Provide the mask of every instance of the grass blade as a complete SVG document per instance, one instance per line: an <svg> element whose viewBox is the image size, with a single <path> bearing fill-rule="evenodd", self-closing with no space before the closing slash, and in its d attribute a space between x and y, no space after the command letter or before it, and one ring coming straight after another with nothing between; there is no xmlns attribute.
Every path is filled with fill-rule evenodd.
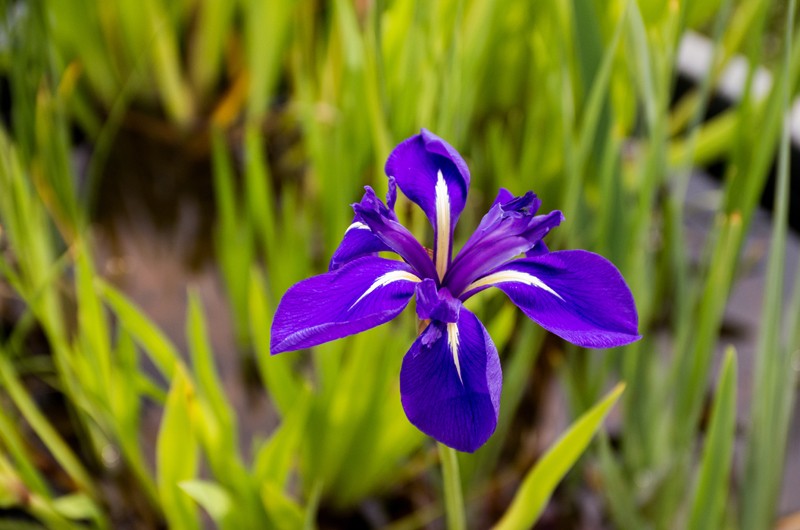
<svg viewBox="0 0 800 530"><path fill-rule="evenodd" d="M735 350L731 347L727 350L715 399L701 464L698 474L699 479L693 497L687 530L699 530L721 528L722 516L729 489L728 481L731 470L736 421L736 397L737 363Z"/></svg>
<svg viewBox="0 0 800 530"><path fill-rule="evenodd" d="M194 430L192 417L196 414L196 409L194 389L184 369L179 366L176 370L165 409L158 437L156 450L158 482L161 504L170 527L188 530L199 529L199 523L194 503L179 485L184 482L195 478L198 464L198 445Z"/></svg>

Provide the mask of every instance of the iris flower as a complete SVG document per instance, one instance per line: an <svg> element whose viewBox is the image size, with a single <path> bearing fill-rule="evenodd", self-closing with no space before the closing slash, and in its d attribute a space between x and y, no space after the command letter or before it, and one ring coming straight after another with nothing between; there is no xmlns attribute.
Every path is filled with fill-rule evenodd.
<svg viewBox="0 0 800 530"><path fill-rule="evenodd" d="M468 298L492 286L500 289L530 318L551 332L576 345L592 348L610 348L638 340L638 318L633 298L618 269L603 257L583 250L549 251L541 239L564 220L560 210L536 216L541 201L531 191L518 198L502 188L489 210L456 257L452 258L454 229L465 206L471 173L458 151L426 129L399 144L390 155L385 168L390 182L385 205L368 186L362 200L353 206L355 215L330 263L329 272L302 281L287 290L275 312L271 334L272 354L315 346L378 326L396 317L415 296L416 312L424 328L404 357L400 375L401 403L410 422L423 432L458 451L473 452L486 442L496 428L500 405L502 374L497 350L481 321L463 305ZM424 211L434 229L434 242L432 252L421 245L393 213L397 187ZM403 261L378 256L387 251L398 254Z"/></svg>

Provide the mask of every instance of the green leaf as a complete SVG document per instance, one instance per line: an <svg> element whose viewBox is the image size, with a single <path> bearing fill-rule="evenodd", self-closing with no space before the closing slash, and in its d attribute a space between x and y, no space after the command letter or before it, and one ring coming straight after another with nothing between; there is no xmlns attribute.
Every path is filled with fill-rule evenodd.
<svg viewBox="0 0 800 530"><path fill-rule="evenodd" d="M301 395L295 404L287 413L282 422L270 439L265 442L259 450L256 457L254 467L257 480L274 484L279 488L283 488L287 480L295 456L298 452L307 426L312 401L311 395L306 393Z"/></svg>
<svg viewBox="0 0 800 530"><path fill-rule="evenodd" d="M119 318L121 323L150 356L153 361L166 378L171 379L176 365L180 360L180 355L175 347L158 327L133 303L111 285L101 280L97 279L101 293L104 299Z"/></svg>
<svg viewBox="0 0 800 530"><path fill-rule="evenodd" d="M233 505L233 501L227 490L215 482L200 480L179 481L178 485L182 490L207 511L213 520L218 524L229 514Z"/></svg>
<svg viewBox="0 0 800 530"><path fill-rule="evenodd" d="M236 433L235 417L225 393L214 361L214 357L208 337L206 321L203 312L202 302L198 294L192 290L189 294L186 329L194 369L200 393L210 405L221 424L220 428L229 433ZM231 436L230 442L235 445L235 436Z"/></svg>
<svg viewBox="0 0 800 530"><path fill-rule="evenodd" d="M193 411L196 407L194 389L183 367L178 365L167 400L157 442L156 454L158 478L158 486L162 504L169 527L189 530L200 528L194 504L184 494L179 484L195 477L198 463L198 445L192 423Z"/></svg>
<svg viewBox="0 0 800 530"><path fill-rule="evenodd" d="M688 530L701 530L721 527L723 510L729 489L728 482L732 461L736 416L736 397L737 361L734 347L727 350L717 391L699 473L699 479L693 500Z"/></svg>
<svg viewBox="0 0 800 530"><path fill-rule="evenodd" d="M6 351L0 346L0 384L19 410L21 414L51 453L55 459L64 470L82 489L91 494L95 493L94 484L88 472L71 448L64 440L46 415L42 412L33 398L22 383Z"/></svg>
<svg viewBox="0 0 800 530"><path fill-rule="evenodd" d="M265 509L269 515L273 527L279 530L294 530L300 528L304 528L306 517L302 508L292 499L285 494L279 486L269 482L265 482L262 486L261 496Z"/></svg>
<svg viewBox="0 0 800 530"><path fill-rule="evenodd" d="M53 507L59 514L69 519L74 520L94 519L100 516L97 506L87 495L80 493L65 495L54 500Z"/></svg>
<svg viewBox="0 0 800 530"><path fill-rule="evenodd" d="M303 392L301 385L291 366L292 359L291 354L282 354L278 356L272 356L269 350L272 313L267 295L263 277L255 267L250 275L248 297L250 327L254 343L257 364L265 387L281 415L285 415L289 413Z"/></svg>
<svg viewBox="0 0 800 530"><path fill-rule="evenodd" d="M510 507L496 526L495 530L529 529L533 526L559 482L583 453L605 417L624 390L624 384L620 383L600 402L580 417L527 474Z"/></svg>

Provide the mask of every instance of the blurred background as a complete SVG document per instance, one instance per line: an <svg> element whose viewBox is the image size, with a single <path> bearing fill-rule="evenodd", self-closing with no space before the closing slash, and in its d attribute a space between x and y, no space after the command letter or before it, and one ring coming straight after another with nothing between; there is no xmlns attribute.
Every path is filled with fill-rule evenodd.
<svg viewBox="0 0 800 530"><path fill-rule="evenodd" d="M417 332L413 310L375 330L312 349L269 357L269 332L273 310L288 286L325 270L366 184L385 194L384 162L395 144L425 127L444 138L463 154L473 175L470 196L456 233L456 248L469 236L500 187L539 194L545 212L561 208L567 220L546 240L551 249L582 248L603 254L623 272L638 304L642 340L625 348L590 352L563 342L530 322L500 293L488 292L469 302L497 344L505 375L499 427L489 443L473 455L458 455L469 528L490 528L517 502L524 516L502 528L649 529L800 529L800 281L800 169L800 106L795 106L800 60L793 0L114 0L0 0L0 528L349 528L444 528L447 524L436 446L407 422L400 405L398 379L401 359ZM605 394L620 381L626 389L588 449L542 457L568 428L583 429ZM401 197L397 215L429 248L433 236L424 215Z"/></svg>

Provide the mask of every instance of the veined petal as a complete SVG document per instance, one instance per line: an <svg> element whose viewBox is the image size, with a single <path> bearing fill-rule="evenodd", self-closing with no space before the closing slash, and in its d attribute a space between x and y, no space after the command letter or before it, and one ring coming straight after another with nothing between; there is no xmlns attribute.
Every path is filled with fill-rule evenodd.
<svg viewBox="0 0 800 530"><path fill-rule="evenodd" d="M595 348L605 348L623 345L638 340L638 317L633 297L622 276L613 264L599 255L581 250L570 250L549 253L512 261L471 283L466 289L462 299L468 298L479 291L493 285L504 291L515 304L530 318L545 328L568 341L580 346Z"/></svg>
<svg viewBox="0 0 800 530"><path fill-rule="evenodd" d="M405 412L412 424L437 440L460 451L473 452L483 445L495 430L499 411L502 380L501 367L497 351L484 327L472 313L462 307L457 323L432 322L414 343L404 358L400 376L401 399Z"/></svg>
<svg viewBox="0 0 800 530"><path fill-rule="evenodd" d="M535 215L540 205L540 200L531 192L501 203L505 195L502 189L500 194L473 234L456 257L443 282L453 294L461 294L470 283L511 259L534 248L551 229L559 225L564 218L560 211L555 211L539 216Z"/></svg>
<svg viewBox="0 0 800 530"><path fill-rule="evenodd" d="M346 230L341 243L332 256L329 265L329 271L335 270L348 262L367 255L375 255L379 252L391 250L383 241L374 234L358 213L354 215L353 220ZM386 200L388 207L385 207L385 215L394 216L393 209L396 198L396 187L394 179L390 179ZM372 189L368 187L366 192L360 204L369 204L377 199Z"/></svg>
<svg viewBox="0 0 800 530"><path fill-rule="evenodd" d="M414 268L418 276L425 278L432 278L436 276L435 267L427 252L408 230L398 222L394 212L390 210L375 196L374 192L370 187L366 187L366 192L361 202L353 205L356 215L386 247L399 255Z"/></svg>
<svg viewBox="0 0 800 530"><path fill-rule="evenodd" d="M385 167L386 174L396 179L399 186L405 195L422 208L434 228L434 260L439 278L442 279L450 262L453 231L465 204L470 182L470 175L466 164L458 152L445 141L429 131L422 129L421 133L402 142L391 153Z"/></svg>
<svg viewBox="0 0 800 530"><path fill-rule="evenodd" d="M391 320L404 309L414 292L416 284L421 280L406 263L370 256L366 256L350 262L335 271L310 278L291 287L280 301L273 320L271 338L271 353L275 353L306 348L366 330Z"/></svg>

